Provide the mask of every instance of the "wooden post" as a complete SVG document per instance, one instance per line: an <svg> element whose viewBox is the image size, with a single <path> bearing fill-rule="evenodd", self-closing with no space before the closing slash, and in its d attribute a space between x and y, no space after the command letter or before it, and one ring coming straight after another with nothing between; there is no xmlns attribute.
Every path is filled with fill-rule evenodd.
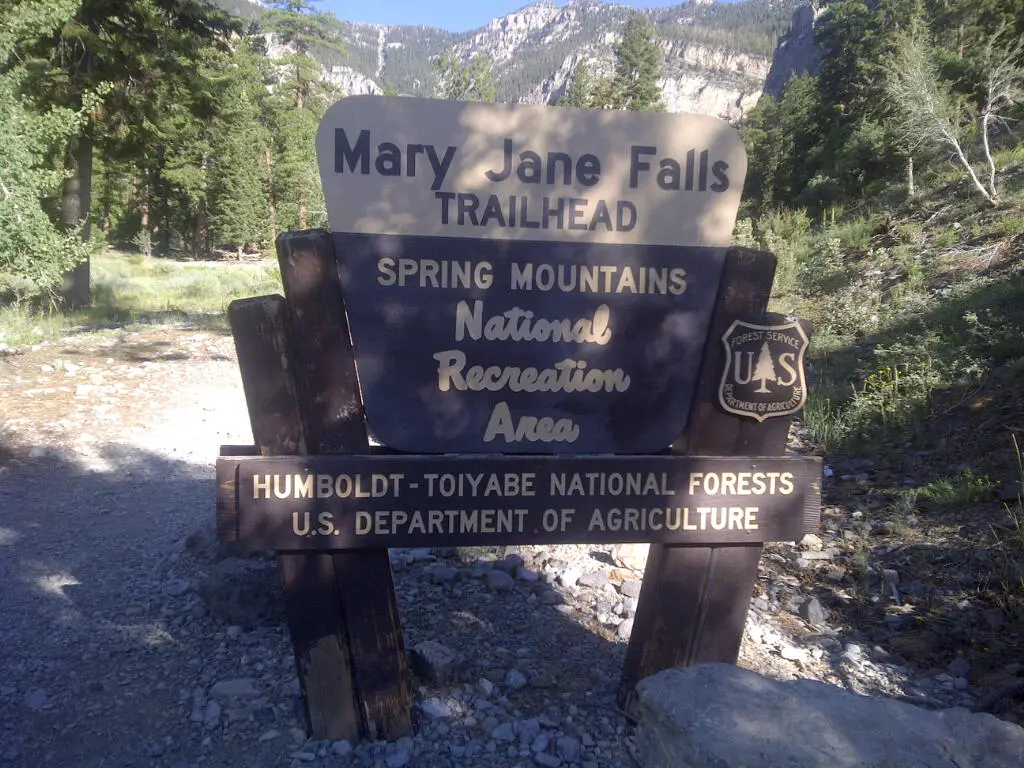
<svg viewBox="0 0 1024 768"><path fill-rule="evenodd" d="M279 261L294 334L290 350L307 452L319 454L368 453L369 445L337 262L330 235L324 229L281 234L277 241ZM362 734L371 739L391 740L412 734L411 701L404 646L388 553L386 549L339 552L329 555L280 555L286 579L304 574L333 581L333 586L322 588L335 593L344 622ZM332 561L311 570L308 561L322 558ZM326 668L312 670L313 676L331 676Z"/></svg>
<svg viewBox="0 0 1024 768"><path fill-rule="evenodd" d="M319 739L356 739L360 734L360 723L348 651L348 643L336 587L331 554L280 553L278 561L285 585L287 614L303 700L308 733ZM233 301L228 310L254 439L261 455L281 455L306 453L306 443L292 371L295 366L290 354L292 336L286 301L280 295ZM218 519L220 529L230 527L224 522ZM218 475L218 485L229 479Z"/></svg>
<svg viewBox="0 0 1024 768"><path fill-rule="evenodd" d="M366 453L369 447L338 273L329 235L323 231L282 234L278 239L278 254L287 299L268 297L233 302L229 311L255 441L262 455ZM411 696L407 678L404 648L387 549L326 553L307 551L277 553L285 585L288 619L309 732L318 739L394 739L411 734Z"/></svg>
<svg viewBox="0 0 1024 768"><path fill-rule="evenodd" d="M700 546L651 544L619 692L619 705L628 716L635 716L634 685L640 680L663 669L709 662L736 663L761 549L761 544ZM776 262L773 254L735 247L728 252L701 366L701 372L685 433L673 447L673 452L694 455L741 456L771 456L785 453L790 418L771 418L761 422L727 413L718 406L717 392L726 360L721 338L735 319L760 322L769 298Z"/></svg>

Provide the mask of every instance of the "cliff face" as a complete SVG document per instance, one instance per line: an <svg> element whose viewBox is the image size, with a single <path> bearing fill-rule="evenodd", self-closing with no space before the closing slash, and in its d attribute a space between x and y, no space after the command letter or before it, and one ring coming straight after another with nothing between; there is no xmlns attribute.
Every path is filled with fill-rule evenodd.
<svg viewBox="0 0 1024 768"><path fill-rule="evenodd" d="M348 54L342 62L325 60L325 77L345 88L347 94L380 93L387 82L408 95L431 96L437 83L431 62L450 45L465 59L482 52L491 58L500 101L548 103L563 94L576 64L585 59L597 74L610 74L621 30L632 9L600 0L570 0L565 6L542 0L498 18L469 33L455 34L428 27L390 26L345 22L342 26ZM732 40L729 17L708 14L710 0L702 0L649 12L663 53L662 95L668 111L713 114L736 122L756 104L772 63L763 44L755 51L749 42L752 22L744 22L745 43ZM749 0L743 4L722 7L723 12L749 6L752 18L784 19L789 0ZM281 55L285 50L271 44L271 56Z"/></svg>
<svg viewBox="0 0 1024 768"><path fill-rule="evenodd" d="M662 95L667 111L674 113L686 112L716 115L737 122L757 103L770 63L766 57L727 51L702 45L662 41L664 77L660 80ZM611 74L614 59L611 47L619 40L616 34L603 46L590 46L566 56L557 69L521 97L520 101L528 103L549 103L564 94L574 69L581 60L586 60L592 71L601 74Z"/></svg>
<svg viewBox="0 0 1024 768"><path fill-rule="evenodd" d="M776 99L780 98L788 81L792 76L807 73L816 75L821 59L821 52L814 40L814 34L816 23L826 9L812 4L799 7L794 13L790 30L779 42L764 84L764 92L771 95Z"/></svg>

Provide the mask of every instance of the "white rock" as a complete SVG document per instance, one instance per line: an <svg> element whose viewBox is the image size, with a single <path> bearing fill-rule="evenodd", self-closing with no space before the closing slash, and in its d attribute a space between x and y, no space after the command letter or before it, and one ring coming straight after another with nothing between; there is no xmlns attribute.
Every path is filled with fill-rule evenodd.
<svg viewBox="0 0 1024 768"><path fill-rule="evenodd" d="M434 719L439 719L450 718L452 714L450 707L448 703L436 697L432 697L424 700L419 703L419 707L427 717Z"/></svg>
<svg viewBox="0 0 1024 768"><path fill-rule="evenodd" d="M780 649L780 656L784 659L791 661L807 661L808 655L805 650L789 645L783 645Z"/></svg>
<svg viewBox="0 0 1024 768"><path fill-rule="evenodd" d="M630 638L632 631L634 622L633 618L627 618L618 625L616 632L616 636L621 640L626 641Z"/></svg>

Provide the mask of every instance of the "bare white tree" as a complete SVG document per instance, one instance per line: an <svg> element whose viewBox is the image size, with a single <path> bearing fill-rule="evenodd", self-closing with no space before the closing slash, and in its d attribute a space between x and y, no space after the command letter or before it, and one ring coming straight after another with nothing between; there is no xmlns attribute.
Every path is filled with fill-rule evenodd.
<svg viewBox="0 0 1024 768"><path fill-rule="evenodd" d="M982 57L985 75L985 98L980 110L973 110L957 104L949 86L940 78L933 50L922 27L916 26L899 36L895 54L887 71L886 90L893 102L908 145L912 148L925 144L941 144L949 147L970 178L976 190L991 204L998 205L999 193L996 184L996 167L990 145L990 133L1002 122L1009 107L1024 100L1024 68L1021 64L1024 53L1024 41L1018 40L1006 45L998 34L988 41ZM976 123L982 138L982 147L988 170L987 184L982 181L967 155L967 139Z"/></svg>

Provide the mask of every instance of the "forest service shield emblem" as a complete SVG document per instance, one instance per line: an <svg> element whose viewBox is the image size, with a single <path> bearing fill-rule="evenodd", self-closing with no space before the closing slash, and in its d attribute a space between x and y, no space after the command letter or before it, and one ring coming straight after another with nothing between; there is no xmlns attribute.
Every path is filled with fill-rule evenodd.
<svg viewBox="0 0 1024 768"><path fill-rule="evenodd" d="M736 320L721 338L725 348L725 364L719 391L720 404L727 412L756 419L762 423L766 418L787 416L801 409L806 399L804 360L809 341L807 335L798 321L775 325L759 325Z"/></svg>

